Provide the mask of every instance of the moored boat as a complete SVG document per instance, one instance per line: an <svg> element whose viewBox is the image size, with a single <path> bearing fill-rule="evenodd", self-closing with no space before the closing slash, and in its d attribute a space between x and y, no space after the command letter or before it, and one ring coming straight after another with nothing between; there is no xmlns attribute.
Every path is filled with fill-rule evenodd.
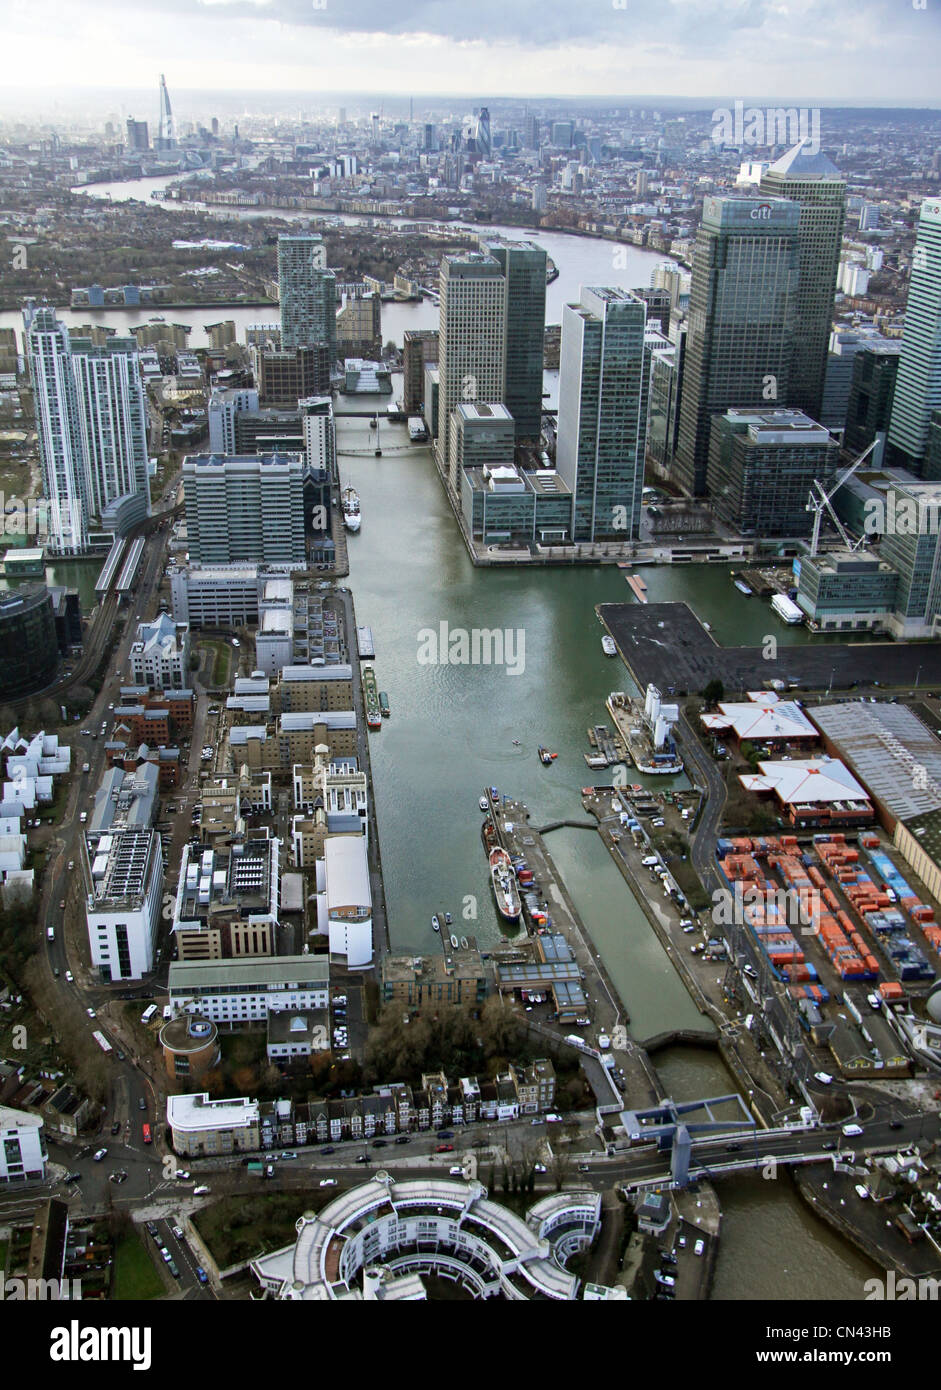
<svg viewBox="0 0 941 1390"><path fill-rule="evenodd" d="M367 724L370 729L381 729L382 719L374 670L371 666L363 666L362 671L362 684Z"/></svg>
<svg viewBox="0 0 941 1390"><path fill-rule="evenodd" d="M341 494L341 502L344 519L344 524L347 530L354 533L360 531L361 521L361 513L360 502L358 494L352 486L347 486Z"/></svg>
<svg viewBox="0 0 941 1390"><path fill-rule="evenodd" d="M600 641L605 655L609 657L613 657L617 655L617 649L615 641L609 634L605 634Z"/></svg>
<svg viewBox="0 0 941 1390"><path fill-rule="evenodd" d="M495 847L490 851L489 858L492 885L498 911L505 920L513 922L518 920L521 909L520 896L512 869L510 857L506 850L500 847Z"/></svg>
<svg viewBox="0 0 941 1390"><path fill-rule="evenodd" d="M431 923L432 929L436 932L440 932L440 922L438 916L434 914L431 919Z"/></svg>

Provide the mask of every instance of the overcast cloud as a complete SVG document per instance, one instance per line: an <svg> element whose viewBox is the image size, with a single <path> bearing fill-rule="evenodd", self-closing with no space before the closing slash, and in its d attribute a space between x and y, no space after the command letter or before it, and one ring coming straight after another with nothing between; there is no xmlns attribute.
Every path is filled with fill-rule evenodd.
<svg viewBox="0 0 941 1390"><path fill-rule="evenodd" d="M176 89L295 90L317 93L341 90L499 95L646 94L842 101L848 103L941 104L936 64L941 46L941 3L931 0L918 10L912 0L570 0L264 0L43 0L7 0L4 32L6 80L41 89L65 85L153 89L159 70Z"/></svg>

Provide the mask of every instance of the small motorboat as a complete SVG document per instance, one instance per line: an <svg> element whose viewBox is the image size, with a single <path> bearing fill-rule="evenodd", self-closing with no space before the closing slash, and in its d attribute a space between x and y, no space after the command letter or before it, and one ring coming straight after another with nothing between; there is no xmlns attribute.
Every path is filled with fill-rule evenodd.
<svg viewBox="0 0 941 1390"><path fill-rule="evenodd" d="M432 929L436 932L440 932L440 924L438 916L436 914L432 916L431 921Z"/></svg>
<svg viewBox="0 0 941 1390"><path fill-rule="evenodd" d="M452 923L452 917L449 911L445 911L445 924L449 927Z"/></svg>
<svg viewBox="0 0 941 1390"><path fill-rule="evenodd" d="M482 795L479 799L479 807L482 812L485 812L489 810L489 804L487 798Z"/></svg>

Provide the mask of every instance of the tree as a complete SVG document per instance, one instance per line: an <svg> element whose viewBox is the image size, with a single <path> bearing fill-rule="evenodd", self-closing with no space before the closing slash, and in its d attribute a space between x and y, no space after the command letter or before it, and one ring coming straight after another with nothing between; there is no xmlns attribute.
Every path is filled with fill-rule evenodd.
<svg viewBox="0 0 941 1390"><path fill-rule="evenodd" d="M701 692L702 696L708 705L715 705L723 699L725 692L724 684L720 678L712 678L707 684Z"/></svg>

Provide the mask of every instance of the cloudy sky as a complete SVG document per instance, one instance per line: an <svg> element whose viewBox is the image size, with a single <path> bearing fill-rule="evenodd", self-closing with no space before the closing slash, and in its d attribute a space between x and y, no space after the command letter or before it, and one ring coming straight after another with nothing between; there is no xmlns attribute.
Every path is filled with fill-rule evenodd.
<svg viewBox="0 0 941 1390"><path fill-rule="evenodd" d="M341 91L466 94L491 100L502 95L655 94L753 101L826 100L850 104L940 105L941 0L4 0L4 84L41 90L65 86L152 89L161 70L172 90Z"/></svg>

